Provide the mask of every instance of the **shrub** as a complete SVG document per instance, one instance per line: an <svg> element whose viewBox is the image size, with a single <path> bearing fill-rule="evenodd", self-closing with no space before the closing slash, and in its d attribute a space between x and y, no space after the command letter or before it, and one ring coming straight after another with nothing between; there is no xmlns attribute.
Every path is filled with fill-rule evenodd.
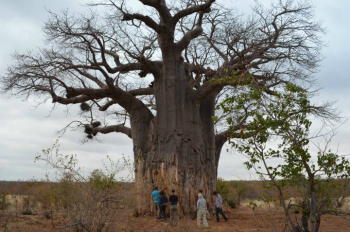
<svg viewBox="0 0 350 232"><path fill-rule="evenodd" d="M228 181L223 180L225 179L219 178L217 180L216 186L216 190L219 192L223 199L223 202L227 204L229 207L234 208L236 207L235 198L235 196Z"/></svg>
<svg viewBox="0 0 350 232"><path fill-rule="evenodd" d="M102 232L117 231L118 221L109 219L114 218L118 218L118 214L122 214L126 212L121 209L121 205L126 203L126 199L133 195L122 193L124 185L118 178L118 172L126 169L131 170L129 161L125 159L120 162L115 163L108 157L111 165L104 164L105 170L97 169L92 171L87 177L82 174L82 170L78 167L76 155L69 156L60 154L58 150L57 141L51 149L44 150L42 156L38 156L36 160L44 161L56 171L56 176L55 183L51 183L50 187L38 193L38 197L41 201L46 211L44 217L52 220L54 228L65 230L73 227L75 232L86 231L97 231Z"/></svg>
<svg viewBox="0 0 350 232"><path fill-rule="evenodd" d="M0 193L0 210L3 210L7 208L8 206L7 202L6 201L6 196L8 195L7 192L2 192L4 193Z"/></svg>

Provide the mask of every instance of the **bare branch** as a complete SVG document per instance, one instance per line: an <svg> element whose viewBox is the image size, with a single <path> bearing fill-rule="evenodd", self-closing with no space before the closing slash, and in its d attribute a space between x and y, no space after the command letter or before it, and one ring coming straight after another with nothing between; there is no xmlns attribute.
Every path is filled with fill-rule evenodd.
<svg viewBox="0 0 350 232"><path fill-rule="evenodd" d="M214 0L207 0L204 4L193 6L189 8L182 10L175 14L173 17L174 22L176 23L182 18L194 13L198 12L209 13L210 11L210 6L216 1Z"/></svg>
<svg viewBox="0 0 350 232"><path fill-rule="evenodd" d="M124 16L122 20L123 21L138 20L142 21L144 23L149 27L153 29L154 31L159 32L160 32L160 26L148 16L146 16L139 14L130 14L123 12Z"/></svg>
<svg viewBox="0 0 350 232"><path fill-rule="evenodd" d="M166 22L170 23L172 19L170 12L166 4L166 1L164 0L138 0L145 5L151 6L152 7L156 9L159 13L164 22Z"/></svg>
<svg viewBox="0 0 350 232"><path fill-rule="evenodd" d="M136 13L137 14L131 14L123 10L123 2L119 7L117 4L116 5L114 1L110 0L110 4L112 5L122 13L123 15L122 21L127 21L138 20L144 23L150 28L159 33L160 27L153 19L148 16ZM147 2L146 0L145 2Z"/></svg>
<svg viewBox="0 0 350 232"><path fill-rule="evenodd" d="M200 12L199 15L199 17L195 28L192 30L186 33L183 37L178 43L177 41L177 45L179 49L179 52L181 52L190 44L191 40L192 40L198 37L203 31L202 24L203 16L203 12Z"/></svg>

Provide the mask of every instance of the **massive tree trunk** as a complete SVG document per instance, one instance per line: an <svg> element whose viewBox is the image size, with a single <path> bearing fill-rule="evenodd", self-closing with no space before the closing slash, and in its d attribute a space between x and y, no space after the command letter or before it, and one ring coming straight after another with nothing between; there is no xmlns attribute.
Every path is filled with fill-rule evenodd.
<svg viewBox="0 0 350 232"><path fill-rule="evenodd" d="M138 194L137 205L139 213L143 214L149 210L151 204L150 195L152 188L156 186L160 189L165 189L169 195L171 189L175 189L179 197L179 210L181 214L187 214L194 210L196 206L195 200L199 189L202 189L205 195L209 197L214 189L216 182L217 166L215 162L215 145L214 126L212 118L214 114L215 100L216 94L209 95L206 99L199 101L194 97L194 92L191 86L188 82L181 56L175 52L173 53L168 50L168 54L165 54L163 68L159 79L156 79L154 83L154 93L156 98L157 114L150 122L138 122L150 125L149 126L147 137L139 137L135 140L133 135L136 168L135 171L135 180Z"/></svg>

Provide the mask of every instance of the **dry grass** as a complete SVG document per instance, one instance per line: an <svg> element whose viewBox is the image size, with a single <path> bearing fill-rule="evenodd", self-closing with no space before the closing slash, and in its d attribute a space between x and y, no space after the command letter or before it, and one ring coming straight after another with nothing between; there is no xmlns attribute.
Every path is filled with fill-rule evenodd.
<svg viewBox="0 0 350 232"><path fill-rule="evenodd" d="M0 211L0 232L4 231L9 232L50 232L63 231L58 229L53 229L54 224L56 228L65 226L70 216L68 211L61 208L55 211L52 219L48 219L44 216L47 211L35 196L29 197L25 195L8 195L5 200L9 205L8 209ZM238 232L253 231L265 232L278 231L283 231L284 225L283 210L276 201L271 204L266 204L261 201L253 200L243 200L239 208L231 209L225 208L224 211L230 220L227 223L223 222L217 223L214 217L208 221L211 228L204 231L213 231L217 232L232 231ZM153 217L148 215L136 218L133 216L134 212L134 202L132 193L133 189L133 184L128 184L117 193L118 196L132 196L123 202L116 201L108 206L113 208L115 212L106 219L106 223L115 223L114 229L109 231L142 232L178 232L203 231L203 228L197 228L196 221L186 217L180 218L178 227L170 227L169 221L159 221ZM346 218L338 217L330 215L324 215L322 218L321 228L320 232L349 232L350 224L350 215ZM350 197L347 197L342 207L343 212L350 214L350 201ZM23 210L29 208L35 215L22 215ZM257 206L254 211L246 206L250 202L254 202ZM40 194L45 188L42 188L37 191L36 194ZM299 198L291 199L297 203ZM75 231L73 228L65 231ZM55 205L52 205L54 210Z"/></svg>
<svg viewBox="0 0 350 232"><path fill-rule="evenodd" d="M242 206L235 209L223 209L229 220L227 223L222 221L219 223L216 222L214 217L208 221L210 228L204 231L227 232L228 231L242 232L251 231L267 232L276 231L283 231L284 225L283 213L282 209L275 208L275 206L270 207L266 205L262 205L253 211L246 207L246 202ZM205 230L202 228L197 228L196 221L186 217L180 218L178 227L170 227L169 221L159 221L155 218L151 216L145 216L137 218L133 217L133 208L129 205L125 205L125 209L118 209L118 213L108 220L118 221L115 231L132 232L188 232L192 231L197 232ZM52 222L57 226L63 226L65 221L56 219L52 220L46 219L40 210L34 211L35 215L21 215L20 211L6 210L7 216L10 216L10 220L7 225L8 232L54 232L62 230L52 229ZM325 215L322 220L326 223L322 223L320 232L348 232L350 227L350 223L343 218L330 215ZM62 219L68 217L64 212L60 212L55 216ZM345 207L349 207L350 198L347 198ZM4 231L5 226L1 223L0 231ZM22 197L13 197L14 200ZM66 231L74 231L73 229Z"/></svg>

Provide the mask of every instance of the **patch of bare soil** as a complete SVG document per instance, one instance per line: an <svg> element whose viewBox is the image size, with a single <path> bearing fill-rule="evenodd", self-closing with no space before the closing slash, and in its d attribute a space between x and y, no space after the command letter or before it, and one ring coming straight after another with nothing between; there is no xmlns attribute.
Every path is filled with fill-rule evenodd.
<svg viewBox="0 0 350 232"><path fill-rule="evenodd" d="M226 223L223 219L218 223L213 216L208 222L210 227L209 229L197 228L196 220L191 220L186 217L179 219L179 223L177 227L170 227L169 220L161 221L152 216L145 216L136 218L132 216L133 214L132 210L124 210L119 214L117 218L112 218L109 220L114 220L118 222L115 231L136 232L170 232L211 231L222 232L226 231L243 232L261 232L284 231L285 226L282 209L263 207L253 210L243 205L235 209L227 209L223 211L229 219ZM53 228L52 224L59 226L64 226L64 221L54 221L45 218L43 214L39 212L33 212L35 215L22 215L17 212L6 212L8 213L0 212L0 231L13 232L47 232L62 231ZM350 232L350 223L349 219L331 215L323 215L320 232ZM72 229L65 231L74 231L73 227ZM296 213L296 217L301 216Z"/></svg>

